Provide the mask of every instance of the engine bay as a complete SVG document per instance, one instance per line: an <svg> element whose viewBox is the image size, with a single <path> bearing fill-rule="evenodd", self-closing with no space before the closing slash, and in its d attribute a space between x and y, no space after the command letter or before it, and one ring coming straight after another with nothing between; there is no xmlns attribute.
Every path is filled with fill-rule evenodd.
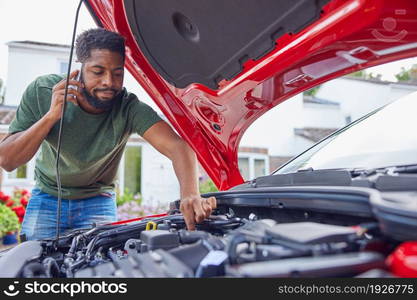
<svg viewBox="0 0 417 300"><path fill-rule="evenodd" d="M172 277L178 278L193 277L349 277L395 277L388 270L386 261L388 255L400 244L388 239L381 233L377 222L358 218L364 222L348 225L338 225L309 220L282 223L270 218L263 218L253 213L242 213L245 217L240 216L231 208L222 207L216 210L210 218L197 225L197 231L187 231L183 217L175 208L166 216L150 217L124 224L98 225L90 229L74 230L57 240L27 241L0 255L0 272L2 277L22 277L26 278L53 277L79 278L84 277ZM249 212L251 208L244 208Z"/></svg>

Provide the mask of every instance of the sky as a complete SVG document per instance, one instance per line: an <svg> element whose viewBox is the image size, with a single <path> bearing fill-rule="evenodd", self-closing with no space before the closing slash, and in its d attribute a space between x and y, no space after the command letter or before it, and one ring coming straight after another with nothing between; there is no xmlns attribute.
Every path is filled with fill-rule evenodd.
<svg viewBox="0 0 417 300"><path fill-rule="evenodd" d="M0 0L0 78L6 78L7 74L7 67L8 49L6 43L10 41L17 41L28 40L64 44L71 44L73 25L75 18L75 11L79 1L75 0ZM86 29L96 27L94 22L83 4L80 14L77 32L80 32Z"/></svg>
<svg viewBox="0 0 417 300"><path fill-rule="evenodd" d="M6 43L10 41L15 41L28 40L64 44L70 44L71 40L76 8L79 0L0 0L0 78L6 79L7 73L7 48ZM408 68L413 64L417 63L417 58L400 61L370 69L375 74L380 73L385 80L395 81L394 74L400 72L402 67ZM96 27L92 19L87 10L83 5L81 9L77 31L78 33L86 29Z"/></svg>

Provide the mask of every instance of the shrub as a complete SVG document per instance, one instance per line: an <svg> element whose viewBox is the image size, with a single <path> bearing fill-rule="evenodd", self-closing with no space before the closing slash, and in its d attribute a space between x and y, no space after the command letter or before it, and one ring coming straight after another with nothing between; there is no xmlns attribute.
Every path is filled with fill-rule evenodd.
<svg viewBox="0 0 417 300"><path fill-rule="evenodd" d="M16 215L18 219L19 223L22 223L26 211L26 207L28 203L29 199L31 195L28 191L24 189L20 189L16 187L13 192L11 196L7 195L0 191L0 204L4 204L7 207L11 208L11 209Z"/></svg>
<svg viewBox="0 0 417 300"><path fill-rule="evenodd" d="M11 232L16 232L19 228L19 221L17 216L13 210L7 206L3 205L0 205L0 236L3 236Z"/></svg>
<svg viewBox="0 0 417 300"><path fill-rule="evenodd" d="M218 190L217 188L211 179L207 179L207 180L201 183L200 186L200 194L210 193L213 192L217 192Z"/></svg>
<svg viewBox="0 0 417 300"><path fill-rule="evenodd" d="M116 198L116 202L117 206L119 206L132 201L137 202L139 205L142 201L141 196L140 194L135 194L131 192L127 189L126 188L123 194L117 193Z"/></svg>

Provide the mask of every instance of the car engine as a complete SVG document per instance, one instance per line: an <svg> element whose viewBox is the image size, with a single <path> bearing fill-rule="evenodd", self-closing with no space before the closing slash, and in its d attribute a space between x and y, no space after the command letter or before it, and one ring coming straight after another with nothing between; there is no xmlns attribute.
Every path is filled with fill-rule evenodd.
<svg viewBox="0 0 417 300"><path fill-rule="evenodd" d="M197 225L197 231L186 231L183 216L175 210L162 217L150 217L124 224L98 225L89 229L71 231L57 240L27 241L8 251L0 254L0 276L5 277L23 277L27 278L48 277L174 277L178 278L191 277L337 277L357 276L388 277L393 276L386 269L386 254L392 251L392 245L381 239L377 223L364 223L353 226L343 226L310 221L280 223L272 219L257 217L253 212L246 217L239 217L231 209L226 213L216 210L210 218Z"/></svg>

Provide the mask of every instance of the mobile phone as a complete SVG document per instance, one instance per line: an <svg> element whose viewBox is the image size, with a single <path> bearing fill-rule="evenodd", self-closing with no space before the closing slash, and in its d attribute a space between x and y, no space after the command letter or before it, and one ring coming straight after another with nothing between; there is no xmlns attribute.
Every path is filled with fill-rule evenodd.
<svg viewBox="0 0 417 300"><path fill-rule="evenodd" d="M72 79L80 82L82 81L81 70L80 70L76 77ZM79 90L79 87L76 85L69 85L69 88L76 90Z"/></svg>

